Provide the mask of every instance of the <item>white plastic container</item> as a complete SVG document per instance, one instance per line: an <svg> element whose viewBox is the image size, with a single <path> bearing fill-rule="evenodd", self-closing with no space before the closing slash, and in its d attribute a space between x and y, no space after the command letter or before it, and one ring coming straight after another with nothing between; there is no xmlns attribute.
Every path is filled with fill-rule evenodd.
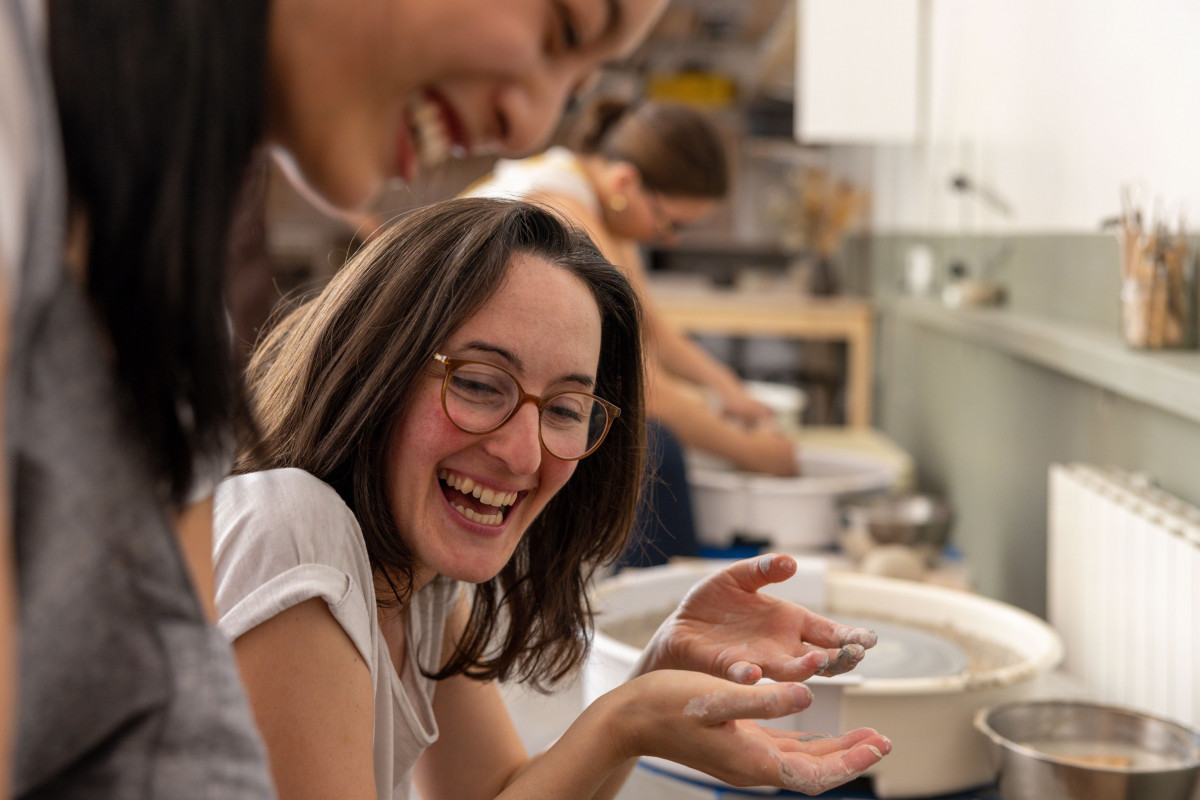
<svg viewBox="0 0 1200 800"><path fill-rule="evenodd" d="M937 629L947 629L1012 651L1013 661L1002 667L929 677L863 678L853 672L831 679L815 678L808 683L816 699L806 712L776 721L777 728L838 733L861 727L873 727L893 740L893 752L867 772L878 798L913 798L957 792L990 783L995 775L987 740L974 729L973 718L978 709L1046 692L1050 673L1062 660L1060 637L1042 620L1017 608L971 593L925 584L846 572L828 571L823 588L801 570L801 577L763 590L834 617L876 617ZM698 580L726 562L708 561L628 571L600 583L594 593L598 629L583 675L584 702L588 703L626 680L641 650L610 637L604 628L625 619L637 619L658 608L669 612ZM649 759L655 767L684 778L722 786L712 778L671 762ZM824 594L824 609L812 600Z"/></svg>
<svg viewBox="0 0 1200 800"><path fill-rule="evenodd" d="M805 446L798 451L802 474L797 477L779 477L735 470L716 460L694 454L689 458L688 471L698 540L702 545L721 548L729 546L736 535L769 540L775 550L802 551L828 548L835 544L841 526L838 502L847 496L886 490L896 485L897 476L892 466L861 452Z"/></svg>

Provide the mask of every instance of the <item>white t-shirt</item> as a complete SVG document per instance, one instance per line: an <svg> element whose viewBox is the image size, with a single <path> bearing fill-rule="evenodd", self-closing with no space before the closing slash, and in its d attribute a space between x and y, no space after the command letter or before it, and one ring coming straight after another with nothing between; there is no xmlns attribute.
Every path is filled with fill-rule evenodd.
<svg viewBox="0 0 1200 800"><path fill-rule="evenodd" d="M499 160L489 175L469 187L462 195L470 197L489 197L511 199L526 199L535 194L548 194L570 198L579 202L600 217L601 209L595 191L577 156L566 147L556 146L532 157L516 160Z"/></svg>
<svg viewBox="0 0 1200 800"><path fill-rule="evenodd" d="M446 621L459 595L460 583L440 577L416 593L407 607L407 661L403 680L397 675L378 624L372 574L362 533L355 516L330 485L299 469L279 469L228 478L217 487L214 504L214 537L218 625L231 641L290 607L312 598L322 597L370 669L375 701L374 754L375 780L380 800L409 798L412 768L423 751L438 738L438 730L431 706L436 683L420 674L420 664L431 670L439 664Z"/></svg>

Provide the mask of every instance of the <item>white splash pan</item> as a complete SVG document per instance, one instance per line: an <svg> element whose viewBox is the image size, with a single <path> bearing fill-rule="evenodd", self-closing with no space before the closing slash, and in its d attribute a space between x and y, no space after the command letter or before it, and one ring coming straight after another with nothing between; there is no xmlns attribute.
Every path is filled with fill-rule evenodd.
<svg viewBox="0 0 1200 800"><path fill-rule="evenodd" d="M885 490L896 485L897 477L894 467L864 453L825 447L803 446L797 451L802 474L796 477L780 477L735 470L719 459L695 451L688 456L688 478L695 514L697 540L702 544L714 547L727 547L737 533L769 539L773 549L787 551L808 551L827 548L835 544L841 525L838 502L849 495Z"/></svg>
<svg viewBox="0 0 1200 800"><path fill-rule="evenodd" d="M873 727L893 740L893 752L867 772L878 798L917 798L965 790L991 782L995 776L986 741L972 726L975 710L998 703L1042 694L1046 678L1062 659L1061 637L1042 620L1020 609L971 593L925 584L841 571L827 571L820 559L798 559L802 568L791 580L763 590L836 618L840 615L869 617L926 627L947 628L1020 653L1018 663L989 671L935 677L861 678L852 673L834 678L813 678L809 683L816 699L806 712L777 720L777 728L838 733L861 727ZM639 617L658 609L671 610L700 578L729 562L699 561L623 572L598 584L593 595L598 630L583 672L584 701L590 703L628 678L641 651L604 634L605 622ZM717 786L723 785L701 773L667 761L647 759L662 769L679 776Z"/></svg>

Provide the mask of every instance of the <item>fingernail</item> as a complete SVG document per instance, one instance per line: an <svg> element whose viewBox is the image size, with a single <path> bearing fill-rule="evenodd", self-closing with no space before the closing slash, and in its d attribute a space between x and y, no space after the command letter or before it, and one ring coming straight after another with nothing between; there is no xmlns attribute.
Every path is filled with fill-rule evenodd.
<svg viewBox="0 0 1200 800"><path fill-rule="evenodd" d="M865 649L860 644L848 644L843 647L842 650L846 657L856 662L862 660L865 655Z"/></svg>
<svg viewBox="0 0 1200 800"><path fill-rule="evenodd" d="M867 747L876 757L881 758L883 757L883 753L878 749L874 746L868 745Z"/></svg>
<svg viewBox="0 0 1200 800"><path fill-rule="evenodd" d="M811 703L814 698L811 690L803 684L793 684L793 689L796 699L801 703L806 705Z"/></svg>
<svg viewBox="0 0 1200 800"><path fill-rule="evenodd" d="M764 575L769 572L773 559L772 555L764 555L759 558L758 566L760 570Z"/></svg>

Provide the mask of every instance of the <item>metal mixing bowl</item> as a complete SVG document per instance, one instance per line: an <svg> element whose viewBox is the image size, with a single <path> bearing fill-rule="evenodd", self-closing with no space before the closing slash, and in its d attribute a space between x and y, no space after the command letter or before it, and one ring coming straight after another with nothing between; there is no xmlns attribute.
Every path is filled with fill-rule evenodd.
<svg viewBox="0 0 1200 800"><path fill-rule="evenodd" d="M1200 733L1179 724L1130 709L1077 701L1044 700L1011 702L978 711L974 726L993 742L1002 800L1189 800L1200 776Z"/></svg>
<svg viewBox="0 0 1200 800"><path fill-rule="evenodd" d="M875 544L927 545L938 551L948 539L952 518L951 509L945 501L933 495L918 493L898 493L870 496L847 502L842 508L843 517L849 530L865 532Z"/></svg>

